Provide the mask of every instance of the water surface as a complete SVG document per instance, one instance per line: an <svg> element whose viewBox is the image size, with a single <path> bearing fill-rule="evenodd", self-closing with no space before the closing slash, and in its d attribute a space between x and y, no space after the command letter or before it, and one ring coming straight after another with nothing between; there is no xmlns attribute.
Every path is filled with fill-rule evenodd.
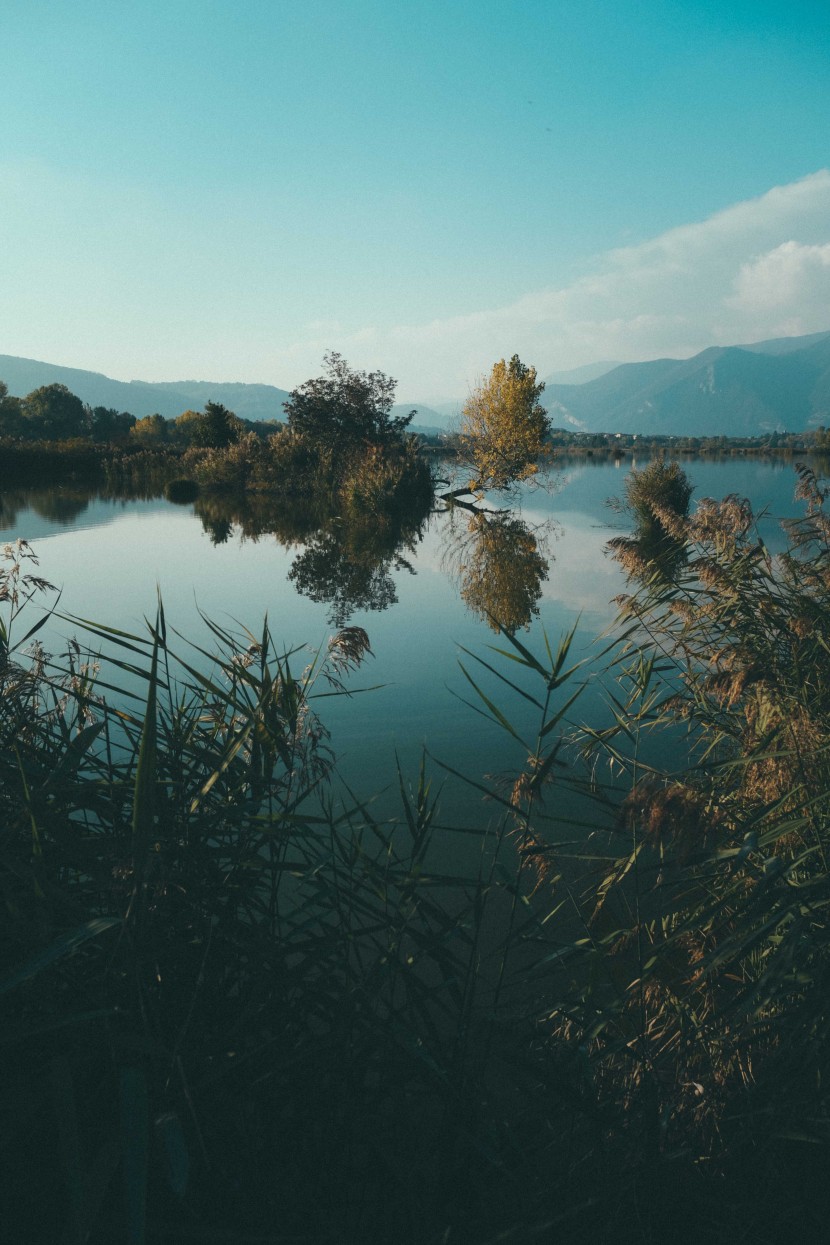
<svg viewBox="0 0 830 1245"><path fill-rule="evenodd" d="M512 676L512 664L488 651L488 646L506 647L488 621L487 610L505 613L525 644L542 647L542 627L554 643L575 625L574 659L597 652L596 639L614 622L613 598L625 589L624 575L605 552L605 543L625 524L606 505L608 498L622 493L629 462L579 460L556 467L547 490L526 491L510 514L473 516L464 511L432 514L423 524L388 532L370 528L356 534L334 522L315 531L316 520L205 501L181 507L162 499L107 499L76 488L5 491L0 496L0 539L27 538L40 558L40 574L61 588L60 611L135 632L154 614L159 589L170 626L205 641L199 610L223 624L233 621L259 633L265 614L285 649L308 646L294 661L299 667L340 625L359 625L368 632L374 656L349 683L354 688L380 684L379 690L325 703L324 714L343 776L364 796L392 783L397 754L405 772L415 778L422 749L472 777L509 771L523 760L519 746L464 702L476 698L458 663L476 668L464 649L489 659ZM738 493L766 512L764 534L770 546L779 543L777 520L798 513L793 465L767 460L684 461L698 497ZM492 811L470 790L452 783L443 794L442 810L447 819L480 825ZM518 727L533 734L531 707L500 689L499 702ZM587 720L600 711L602 683L592 681L574 713ZM69 624L53 621L44 633L47 647L57 653L73 630ZM377 805L388 812L394 795Z"/></svg>

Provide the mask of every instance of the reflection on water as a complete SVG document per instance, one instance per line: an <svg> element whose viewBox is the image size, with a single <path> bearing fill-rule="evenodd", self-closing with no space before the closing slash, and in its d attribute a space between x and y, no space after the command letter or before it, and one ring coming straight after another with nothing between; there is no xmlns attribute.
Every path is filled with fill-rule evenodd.
<svg viewBox="0 0 830 1245"><path fill-rule="evenodd" d="M384 533L377 540L377 534L335 524L316 533L307 547L295 560L289 572L289 578L300 593L313 601L329 604L329 623L341 628L357 610L381 611L396 603L398 599L391 571L405 569L414 574L414 569L400 551L405 546L412 553L417 542L415 537L400 542Z"/></svg>
<svg viewBox="0 0 830 1245"><path fill-rule="evenodd" d="M322 501L308 502L255 494L239 496L214 495L199 497L194 508L213 544L223 544L237 528L244 539L257 540L269 534L286 548L302 545L287 575L300 595L329 606L328 621L332 626L343 627L356 611L383 611L398 602L393 573L403 570L416 574L406 555L413 555L422 537L430 506L420 500L381 514L338 514Z"/></svg>
<svg viewBox="0 0 830 1245"><path fill-rule="evenodd" d="M224 544L235 531L251 541L271 536L288 549L301 545L287 576L301 595L328 606L328 621L332 626L343 627L357 611L384 611L399 601L394 576L400 571L416 574L412 559L423 536L430 509L420 502L382 514L348 514L334 512L321 500L311 503L265 495L201 495L194 508L213 544ZM513 511L475 511L452 509L446 526L444 563L457 580L461 597L474 614L494 629L516 630L527 626L537 614L550 563L543 542L549 523L532 528Z"/></svg>
<svg viewBox="0 0 830 1245"><path fill-rule="evenodd" d="M163 483L137 477L94 490L78 484L0 489L0 526L7 540L17 534L37 543L50 535L68 534L55 575L63 584L65 557L72 559L71 531L108 525L128 515L157 515L158 549L133 550L125 528L123 565L133 570L147 562L147 579L163 578L176 559L163 534L183 531L181 521L193 515L218 551L234 542L275 544L280 551L280 579L263 581L269 590L285 584L306 603L325 606L328 624L341 628L357 613L387 611L406 595L409 627L418 628L426 594L435 590L435 581L420 582L438 569L456 585L458 607L465 607L469 618L510 630L528 627L541 612L561 611L564 622L581 612L605 625L614 611L608 604L619 591L610 560L602 555L613 521L605 503L612 492L620 492L619 464L589 460L570 462L563 458L555 465L556 493L522 494L526 512L456 509L430 517L424 505L386 515L335 514L324 499L311 504L270 494L202 495L193 504L173 508L161 498ZM781 542L777 519L793 513L793 465L773 461L735 460L727 462L697 461L687 464L699 497L737 491L750 497L758 510L768 506L770 518L764 521L763 536L773 551ZM675 572L684 552L668 533L630 524L628 533L615 541L617 556L631 574L641 567ZM550 580L549 536L564 535L557 553L557 576ZM200 553L187 585L212 575ZM417 573L419 590L414 595L405 585ZM222 605L211 581L211 599Z"/></svg>
<svg viewBox="0 0 830 1245"><path fill-rule="evenodd" d="M512 511L464 513L456 510L447 526L445 541L445 564L457 580L461 597L467 606L494 630L501 628L512 632L528 626L534 616L538 616L543 584L547 578L550 564L544 542L550 524L542 524L533 529Z"/></svg>
<svg viewBox="0 0 830 1245"><path fill-rule="evenodd" d="M197 606L211 618L229 618L257 631L266 612L288 648L325 643L331 619L364 625L373 644L372 695L326 701L324 717L330 727L343 777L362 793L377 792L388 780L395 752L410 773L417 773L423 744L458 771L473 775L505 769L505 737L498 726L477 718L473 731L457 661L459 649L486 651L492 615L514 629L531 624L530 649L543 642L533 631L536 615L553 641L579 623L573 651L581 658L591 654L595 637L611 624L626 579L618 563L604 552L610 536L638 539L630 518L614 518L605 502L622 488L622 476L613 462L580 461L556 466L557 491L522 492L523 511L477 515L463 509L429 516L400 516L386 525L369 516L338 519L329 511L271 497L203 497L180 507L143 488L87 492L77 487L0 490L0 540L29 539L40 557L43 576L63 588L62 611L138 632L154 607L157 583L169 615L187 636L203 636ZM793 500L796 477L791 465L743 460L726 462L697 461L687 464L699 498L737 492L771 514L762 531L773 553L782 546L778 520L800 512ZM446 820L478 825L490 815L468 792L447 788L441 798ZM49 651L62 652L71 624L55 619L40 633ZM580 703L585 719L602 712L602 684L589 682ZM524 702L509 709L518 730L534 730L533 707ZM385 806L396 803L396 787Z"/></svg>
<svg viewBox="0 0 830 1245"><path fill-rule="evenodd" d="M38 489L13 490L5 489L0 494L0 528L13 528L17 525L18 513L29 510L49 522L62 527L72 526L81 514L88 510L92 494L89 488L82 486L57 488L53 485Z"/></svg>

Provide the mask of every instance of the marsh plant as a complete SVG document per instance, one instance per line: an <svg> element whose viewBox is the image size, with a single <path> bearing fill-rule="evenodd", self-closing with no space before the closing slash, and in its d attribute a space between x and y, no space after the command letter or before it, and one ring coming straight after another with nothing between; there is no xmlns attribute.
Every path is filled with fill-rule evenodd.
<svg viewBox="0 0 830 1245"><path fill-rule="evenodd" d="M517 885L508 928L526 947L515 989L536 1004L536 1075L551 1088L549 1123L571 1141L565 1162L580 1186L579 1229L550 1209L533 1224L534 1233L564 1226L577 1239L652 1240L671 1232L682 1240L789 1240L794 1213L810 1238L820 1238L828 1207L822 1174L830 1138L827 1097L830 876L828 872L830 535L826 490L809 467L798 469L804 516L786 525L787 548L777 556L766 547L748 502L735 496L689 508L691 485L672 464L659 463L630 483L637 524L634 535L611 542L630 578L605 655L605 719L579 722L578 670L563 666L563 650L535 652L506 631L498 662L470 653L467 674L483 712L523 743L529 761L514 783L491 791L511 812L524 882ZM518 706L531 700L540 721L536 738L525 738L505 703L505 684ZM645 558L642 551L656 537L674 544L673 557ZM529 1239L526 1219L508 1239ZM505 673L506 658L521 672L512 680Z"/></svg>
<svg viewBox="0 0 830 1245"><path fill-rule="evenodd" d="M581 729L581 748L594 764L603 757L615 789L597 794L609 807L612 828L604 841L611 856L582 898L585 939L566 954L584 967L573 972L576 989L551 1015L551 1037L579 1046L591 1061L600 1101L628 1119L629 1161L646 1167L694 1156L696 1171L721 1172L730 1194L721 1205L723 1238L751 1220L760 1240L785 1239L794 1204L815 1232L826 1208L814 1184L829 1140L826 1096L828 1048L828 815L830 811L828 656L830 600L830 522L826 510L828 494L810 468L800 467L798 493L806 506L802 519L786 524L787 548L777 556L766 547L749 504L739 497L703 501L689 514L690 484L674 465L660 464L635 477L628 495L639 521L634 540L611 542L631 578L609 659L617 680L607 726ZM648 763L648 740L656 734L674 746L675 765ZM674 544L674 555L648 561L633 544L656 539Z"/></svg>
<svg viewBox="0 0 830 1245"><path fill-rule="evenodd" d="M623 499L613 498L608 501L611 508L631 521L634 529L631 535L617 537L610 544L610 549L629 574L645 579L658 574L669 580L678 572L685 555L685 544L678 525L688 516L693 487L679 463L661 458L652 460L645 468L632 470L626 478Z"/></svg>
<svg viewBox="0 0 830 1245"><path fill-rule="evenodd" d="M210 647L186 644L159 613L142 636L75 622L91 653L26 655L28 595L47 592L24 548L9 550L1 707L4 1068L8 1080L2 1154L21 1240L179 1240L468 1242L511 1241L790 1241L795 1217L805 1238L820 1240L826 1218L828 1039L828 793L830 524L826 489L802 468L803 518L790 526L787 550L772 555L741 498L654 510L681 553L670 574L627 559L630 583L604 654L605 718L581 722L581 689L594 667L572 657L573 640L523 639L503 625L491 651L462 657L471 703L523 748L527 761L517 774L466 777L471 800L487 797L491 827L445 826L425 767L411 783L400 773L401 816L393 825L377 823L369 803L336 787L334 759L318 708L371 659L365 632L346 627L317 655L282 650L269 628L233 635L209 622ZM455 833L475 846L468 871L441 869L435 841Z"/></svg>
<svg viewBox="0 0 830 1245"><path fill-rule="evenodd" d="M3 1066L7 1084L2 1157L9 1190L8 1217L19 1240L207 1239L223 1230L233 1239L301 1239L376 1239L382 1227L396 1239L421 1238L487 1193L487 1116L467 1053L477 1028L479 939L495 865L485 857L470 878L443 876L427 863L437 813L425 773L411 787L401 775L401 825L390 830L356 800L335 805L330 789L333 757L317 708L329 696L346 694L347 678L371 656L361 628L342 628L319 654L281 651L269 629L233 635L207 622L211 648L188 645L170 630L161 608L143 636L74 621L87 643L102 650L93 663L77 646L62 658L22 652L35 633L19 628L27 597L50 589L25 567L29 549L9 549L7 643L0 701L0 758L3 804Z"/></svg>

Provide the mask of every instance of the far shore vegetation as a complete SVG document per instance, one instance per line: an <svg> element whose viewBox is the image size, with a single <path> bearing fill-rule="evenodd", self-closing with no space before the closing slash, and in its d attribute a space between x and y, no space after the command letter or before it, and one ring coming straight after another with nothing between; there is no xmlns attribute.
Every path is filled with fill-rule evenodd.
<svg viewBox="0 0 830 1245"><path fill-rule="evenodd" d="M289 396L283 421L243 421L221 404L208 401L202 411L185 410L174 420L156 414L137 419L128 412L86 405L62 384L46 385L21 398L10 395L0 379L0 480L40 483L73 479L116 484L145 479L159 483L186 480L203 491L278 491L293 497L327 496L334 504L376 509L427 496L431 479L446 474L440 463L450 464L454 499L509 487L529 477L553 458L641 459L648 456L797 456L830 454L830 432L822 426L801 432L772 431L749 437L640 436L635 433L592 433L558 427L538 403L544 387L518 357L495 364L491 376L470 394L457 429L407 431L411 418L393 416L394 382L382 373L353 372L338 354L326 356L326 374L299 387Z"/></svg>
<svg viewBox="0 0 830 1245"><path fill-rule="evenodd" d="M26 539L8 544L0 562L0 1035L3 1213L16 1243L81 1245L246 1242L268 1245L519 1245L529 1242L726 1245L824 1240L830 1209L830 495L815 465L797 466L801 516L785 525L783 553L770 552L744 499L695 501L682 453L822 453L824 430L731 447L563 433L549 427L534 369L502 359L469 400L457 438L429 448L393 410L394 383L382 373L355 372L334 353L320 376L293 390L280 428L249 426L217 403L170 421L89 410L60 385L0 401L0 496L14 497L4 480L86 478L191 504L217 545L236 527L304 545L290 572L298 589L328 603L334 635L313 657L263 622L250 631L207 620L213 650L180 636L161 603L145 631L129 635L103 619L60 618L76 635L61 654L43 648L44 625L59 605ZM383 609L406 554L434 506L445 507L454 540L448 555L464 599L495 632L493 649L463 656L473 733L481 713L524 757L508 774L459 774L440 756L405 774L391 757L387 784L401 795L396 819L379 822L369 793L340 783L325 710L371 658L371 634L349 622L353 609ZM573 636L519 635L537 613L547 566L543 537L512 513L481 507L482 495L529 481L551 453L637 457L618 502L630 529L607 546L627 577L617 620L597 658L607 698L602 721L582 717L585 664L572 655ZM461 783L489 824L447 824L441 814L441 783ZM447 866L440 843L449 836L472 846L465 868Z"/></svg>

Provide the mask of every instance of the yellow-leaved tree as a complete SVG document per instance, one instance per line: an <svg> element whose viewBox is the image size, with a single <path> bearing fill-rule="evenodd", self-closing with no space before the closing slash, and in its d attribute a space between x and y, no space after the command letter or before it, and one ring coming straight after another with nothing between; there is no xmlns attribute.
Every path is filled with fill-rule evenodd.
<svg viewBox="0 0 830 1245"><path fill-rule="evenodd" d="M459 439L461 460L472 472L468 492L476 493L507 488L537 473L539 461L550 451L546 439L549 429L549 418L538 400L545 387L543 382L538 382L535 368L525 365L516 354L507 363L503 358L493 366L490 376L471 393L463 409Z"/></svg>

